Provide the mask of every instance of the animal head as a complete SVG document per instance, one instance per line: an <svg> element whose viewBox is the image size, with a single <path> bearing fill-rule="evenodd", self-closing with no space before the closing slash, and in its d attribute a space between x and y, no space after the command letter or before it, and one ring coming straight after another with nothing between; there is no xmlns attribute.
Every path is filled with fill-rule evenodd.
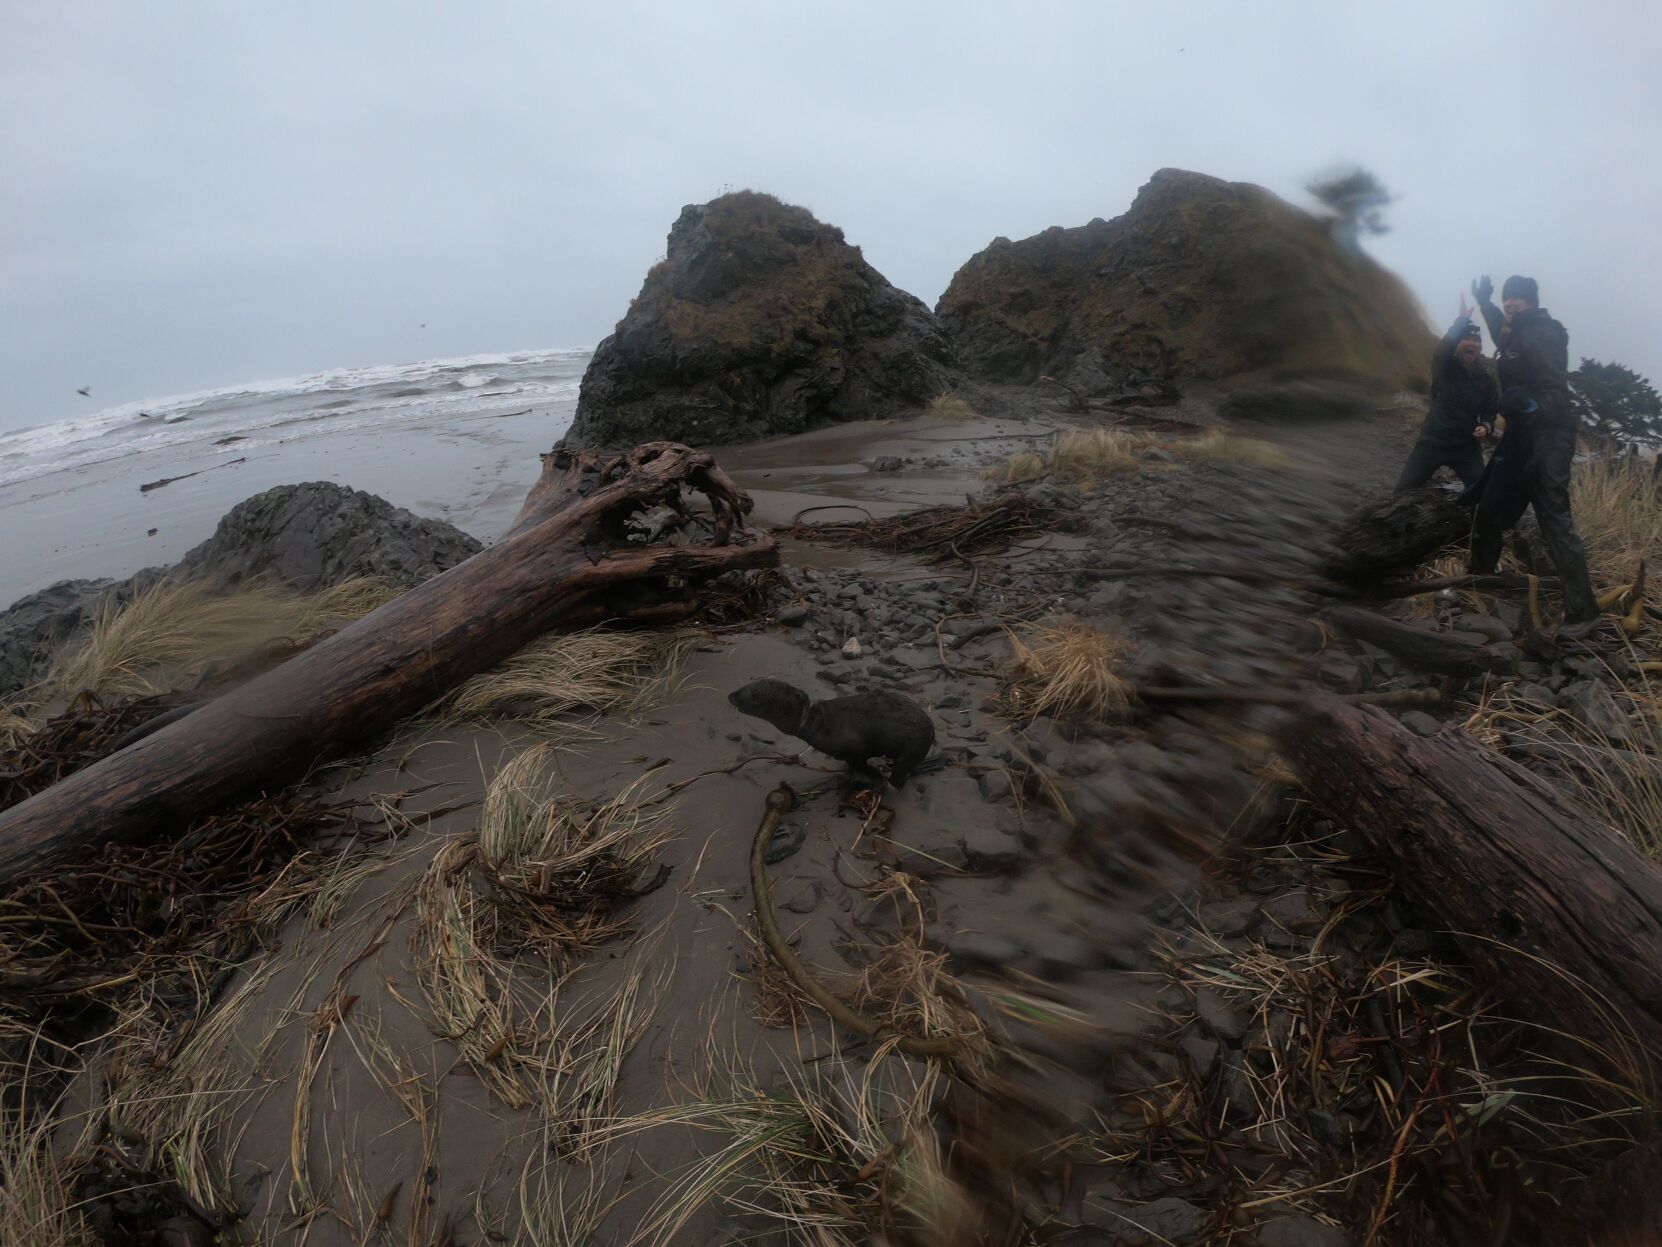
<svg viewBox="0 0 1662 1247"><path fill-rule="evenodd" d="M762 719L780 730L795 735L799 729L810 704L808 695L794 686L779 680L765 678L750 682L729 694L729 702L743 713Z"/></svg>

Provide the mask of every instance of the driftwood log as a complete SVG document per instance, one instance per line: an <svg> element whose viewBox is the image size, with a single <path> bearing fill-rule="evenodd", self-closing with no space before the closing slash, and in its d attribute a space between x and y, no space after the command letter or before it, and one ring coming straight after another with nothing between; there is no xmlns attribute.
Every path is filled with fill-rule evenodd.
<svg viewBox="0 0 1662 1247"><path fill-rule="evenodd" d="M1488 672L1514 672L1517 668L1518 652L1510 647L1496 647L1483 642L1412 626L1373 612L1351 607L1334 607L1323 617L1339 630L1397 656L1416 668L1441 674L1468 677Z"/></svg>
<svg viewBox="0 0 1662 1247"><path fill-rule="evenodd" d="M290 660L0 814L0 882L7 882L67 854L111 841L140 842L182 830L194 818L254 793L294 783L315 765L351 750L551 629L613 620L659 622L684 618L699 608L698 586L722 572L777 564L774 541L742 527L751 502L704 452L660 441L620 453L556 451L543 457L543 471L507 535L495 545L394 600ZM665 506L676 514L685 544L639 545L628 525L630 518ZM706 497L710 514L690 516L686 491Z"/></svg>
<svg viewBox="0 0 1662 1247"><path fill-rule="evenodd" d="M1463 540L1470 532L1472 511L1459 503L1457 494L1440 487L1428 486L1394 495L1357 512L1333 538L1331 552L1321 566L1323 576L1349 584L1365 584L1395 574L1410 572L1451 544Z"/></svg>
<svg viewBox="0 0 1662 1247"><path fill-rule="evenodd" d="M1323 698L1295 720L1281 741L1316 806L1365 839L1392 870L1403 889L1453 933L1475 965L1528 1019L1593 1043L1616 1065L1635 1069L1654 1084L1653 1062L1662 1055L1662 870L1616 833L1597 823L1545 782L1457 731L1420 739L1380 710Z"/></svg>

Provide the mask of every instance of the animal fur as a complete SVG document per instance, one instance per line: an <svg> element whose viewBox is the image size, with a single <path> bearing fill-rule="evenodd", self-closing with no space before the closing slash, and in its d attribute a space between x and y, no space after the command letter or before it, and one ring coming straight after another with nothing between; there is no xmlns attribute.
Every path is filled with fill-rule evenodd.
<svg viewBox="0 0 1662 1247"><path fill-rule="evenodd" d="M928 713L912 699L886 690L869 691L816 702L800 689L776 679L759 679L730 693L729 702L744 713L765 720L781 731L800 739L819 751L848 765L854 778L871 774L870 760L880 758L889 761L888 782L899 788L918 768L934 746L935 731Z"/></svg>

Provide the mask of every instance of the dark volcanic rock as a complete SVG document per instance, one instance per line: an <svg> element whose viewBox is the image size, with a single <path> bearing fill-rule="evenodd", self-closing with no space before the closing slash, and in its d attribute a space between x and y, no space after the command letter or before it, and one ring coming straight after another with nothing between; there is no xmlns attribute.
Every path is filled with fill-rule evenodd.
<svg viewBox="0 0 1662 1247"><path fill-rule="evenodd" d="M189 552L173 569L149 568L123 580L66 580L24 597L0 614L0 697L7 697L40 677L52 652L87 625L106 598L124 601L167 576L179 580L209 579L227 585L256 576L269 576L302 589L322 588L355 577L369 577L397 587L410 587L464 560L482 547L478 541L446 522L421 518L374 495L332 483L316 482L273 488L240 503L222 518L212 537Z"/></svg>
<svg viewBox="0 0 1662 1247"><path fill-rule="evenodd" d="M397 587L410 587L468 558L483 547L479 541L444 521L425 519L369 493L325 481L276 487L241 502L221 519L213 536L186 554L175 572L182 579L208 578L230 583L259 576L271 576L306 590L356 577L369 577Z"/></svg>
<svg viewBox="0 0 1662 1247"><path fill-rule="evenodd" d="M1026 383L1048 374L1086 393L1118 388L1131 379L1185 377L1215 380L1300 375L1352 378L1372 386L1424 388L1432 340L1417 303L1399 279L1369 259L1338 244L1325 224L1256 186L1168 168L1155 174L1123 217L1068 229L1054 227L1019 243L999 238L959 269L936 309L967 370L980 379Z"/></svg>
<svg viewBox="0 0 1662 1247"><path fill-rule="evenodd" d="M916 407L953 383L952 348L925 304L886 281L835 228L767 195L746 191L684 208L670 232L666 258L653 267L616 331L599 345L582 382L576 417L566 440L573 446L630 444L664 437L702 446L794 432L832 422L887 417Z"/></svg>
<svg viewBox="0 0 1662 1247"><path fill-rule="evenodd" d="M109 579L88 580L63 580L22 598L0 614L0 698L6 697L36 680L53 650L89 622L100 600L119 584Z"/></svg>

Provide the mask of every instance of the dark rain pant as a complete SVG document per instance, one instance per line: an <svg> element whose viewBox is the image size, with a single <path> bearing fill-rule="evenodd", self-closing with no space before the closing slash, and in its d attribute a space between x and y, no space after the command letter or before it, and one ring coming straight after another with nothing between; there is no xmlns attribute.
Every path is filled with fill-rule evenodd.
<svg viewBox="0 0 1662 1247"><path fill-rule="evenodd" d="M1594 618L1598 611L1582 542L1575 530L1571 514L1570 483L1577 436L1576 424L1565 419L1542 423L1533 432L1532 453L1521 488L1512 506L1488 491L1479 500L1474 522L1471 552L1471 570L1475 573L1491 573L1497 568L1506 531L1515 525L1525 506L1532 507L1549 554L1560 579L1567 619L1573 622Z"/></svg>
<svg viewBox="0 0 1662 1247"><path fill-rule="evenodd" d="M1469 488L1483 472L1484 462L1482 442L1474 437L1468 444L1455 448L1417 441L1410 453L1395 488L1398 493L1418 487L1427 482L1440 467L1447 466L1455 472L1463 484Z"/></svg>

